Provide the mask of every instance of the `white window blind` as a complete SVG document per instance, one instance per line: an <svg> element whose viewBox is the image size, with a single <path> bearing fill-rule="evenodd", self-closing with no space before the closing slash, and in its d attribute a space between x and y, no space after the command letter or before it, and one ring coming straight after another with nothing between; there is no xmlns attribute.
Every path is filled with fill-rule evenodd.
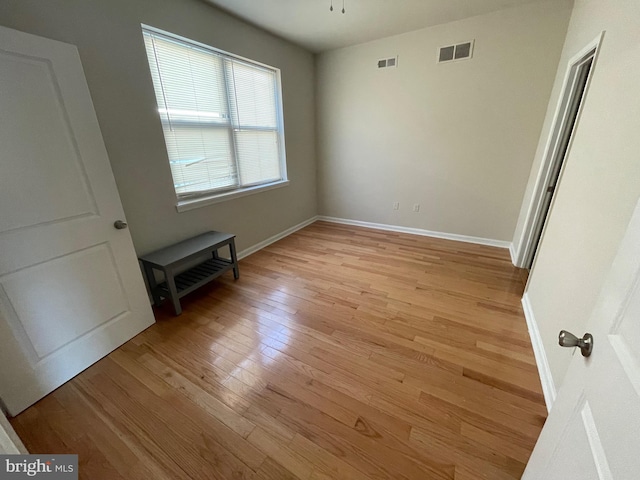
<svg viewBox="0 0 640 480"><path fill-rule="evenodd" d="M276 70L195 43L143 28L144 39L177 198L190 197L272 183L286 179L278 74Z"/></svg>

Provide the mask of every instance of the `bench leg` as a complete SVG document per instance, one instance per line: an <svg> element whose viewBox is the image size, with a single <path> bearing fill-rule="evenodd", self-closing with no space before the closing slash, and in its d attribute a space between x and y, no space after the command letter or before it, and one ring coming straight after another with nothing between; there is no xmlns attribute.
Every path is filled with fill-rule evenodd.
<svg viewBox="0 0 640 480"><path fill-rule="evenodd" d="M239 273L239 269L236 251L235 242L233 238L229 244L231 259L233 265L234 279L238 280L240 275Z"/></svg>
<svg viewBox="0 0 640 480"><path fill-rule="evenodd" d="M149 265L143 262L145 274L153 300L155 306L159 306L161 302L161 298L157 291L157 284L153 268Z"/></svg>
<svg viewBox="0 0 640 480"><path fill-rule="evenodd" d="M180 315L182 313L182 309L180 303L173 273L171 272L165 272L166 282L169 293L170 299L174 308L176 316Z"/></svg>

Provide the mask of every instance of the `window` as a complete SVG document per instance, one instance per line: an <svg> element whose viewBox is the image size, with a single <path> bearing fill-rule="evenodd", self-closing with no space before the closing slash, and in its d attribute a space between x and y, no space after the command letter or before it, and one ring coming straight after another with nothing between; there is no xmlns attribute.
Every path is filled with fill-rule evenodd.
<svg viewBox="0 0 640 480"><path fill-rule="evenodd" d="M176 194L180 204L182 199L189 203L191 199L227 197L229 193L244 193L286 183L286 173L279 70L228 54L215 49L144 26L143 34Z"/></svg>

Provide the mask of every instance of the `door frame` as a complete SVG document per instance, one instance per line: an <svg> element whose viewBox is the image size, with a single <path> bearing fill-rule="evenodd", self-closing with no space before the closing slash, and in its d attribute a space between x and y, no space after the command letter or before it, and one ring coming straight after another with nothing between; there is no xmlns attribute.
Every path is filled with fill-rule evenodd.
<svg viewBox="0 0 640 480"><path fill-rule="evenodd" d="M7 419L4 413L0 411L0 454L27 454L29 453L22 442L20 438L16 433Z"/></svg>
<svg viewBox="0 0 640 480"><path fill-rule="evenodd" d="M536 245L542 242L546 228L546 219L550 216L565 166L564 162L559 172L555 191L545 218L543 216L545 194L553 173L559 163L570 155L574 134L569 139L565 155L561 159L558 155L561 147L562 134L571 114L570 103L577 87L577 81L580 69L585 60L592 56L591 71L587 79L582 98L586 97L593 77L593 73L599 54L605 31L601 33L584 47L569 60L564 77L562 90L556 106L551 129L546 142L543 159L537 174L532 197L528 205L523 232L517 244L513 264L520 268L526 268L532 260L531 271L535 264L535 258L531 259ZM574 132L579 124L584 106L583 100L579 107L573 127ZM538 240L536 233L540 221L545 222Z"/></svg>

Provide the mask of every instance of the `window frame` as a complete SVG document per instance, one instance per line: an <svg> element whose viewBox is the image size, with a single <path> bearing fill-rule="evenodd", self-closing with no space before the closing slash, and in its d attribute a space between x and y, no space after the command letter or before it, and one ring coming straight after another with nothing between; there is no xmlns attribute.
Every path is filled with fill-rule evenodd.
<svg viewBox="0 0 640 480"><path fill-rule="evenodd" d="M209 190L179 195L175 187L175 182L171 172L171 185L176 198L176 211L182 212L217 203L282 187L289 185L286 157L281 72L279 68L238 55L226 51L146 24L141 24L142 42L144 46L144 36L145 32L192 45L198 48L254 66L272 71L275 75L276 89L275 95L276 123L275 131L277 135L279 164L281 176L279 180L245 186ZM206 125L206 128L216 128L227 129L233 138L234 124L227 125ZM231 141L233 161L238 162L235 141ZM163 125L162 115L159 110L160 106L156 105L155 111L159 122ZM273 128L257 128L257 130L273 131ZM199 122L187 122L199 126L204 125ZM167 165L170 165L170 161L167 150ZM149 68L149 61L145 50L145 56ZM155 87L151 81L151 86L155 94ZM229 91L224 91L226 97ZM164 138L164 125L163 127L163 140Z"/></svg>

